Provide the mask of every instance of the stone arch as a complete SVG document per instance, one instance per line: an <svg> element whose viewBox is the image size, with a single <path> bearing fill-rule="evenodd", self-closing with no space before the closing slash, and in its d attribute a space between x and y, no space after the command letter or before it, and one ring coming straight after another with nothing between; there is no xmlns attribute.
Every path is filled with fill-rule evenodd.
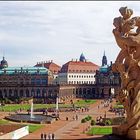
<svg viewBox="0 0 140 140"><path fill-rule="evenodd" d="M6 97L9 97L9 95L6 89L5 90L4 88L3 93Z"/></svg>
<svg viewBox="0 0 140 140"><path fill-rule="evenodd" d="M40 89L37 89L37 93L36 91L37 94L37 97L40 97Z"/></svg>
<svg viewBox="0 0 140 140"><path fill-rule="evenodd" d="M20 97L18 93L18 90L16 88L14 91L14 96L16 97Z"/></svg>
<svg viewBox="0 0 140 140"><path fill-rule="evenodd" d="M33 88L31 91L31 96L33 96L34 98L35 94L35 90Z"/></svg>
<svg viewBox="0 0 140 140"><path fill-rule="evenodd" d="M26 89L26 97L30 97L30 93L29 89Z"/></svg>
<svg viewBox="0 0 140 140"><path fill-rule="evenodd" d="M9 89L9 95L10 97L14 95L13 94L12 89Z"/></svg>
<svg viewBox="0 0 140 140"><path fill-rule="evenodd" d="M20 97L23 97L24 96L24 92L22 88L20 91Z"/></svg>
<svg viewBox="0 0 140 140"><path fill-rule="evenodd" d="M3 94L1 89L0 92L0 98L3 98Z"/></svg>
<svg viewBox="0 0 140 140"><path fill-rule="evenodd" d="M46 93L46 89L42 89L42 97L43 97L47 96L45 95Z"/></svg>

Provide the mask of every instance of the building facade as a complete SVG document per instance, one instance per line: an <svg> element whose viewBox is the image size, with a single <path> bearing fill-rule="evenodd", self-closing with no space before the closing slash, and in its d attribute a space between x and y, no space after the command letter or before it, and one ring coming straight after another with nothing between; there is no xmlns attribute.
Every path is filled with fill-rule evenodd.
<svg viewBox="0 0 140 140"><path fill-rule="evenodd" d="M34 101L42 103L53 103L56 101L56 97L59 97L60 102L65 102L74 98L86 98L90 99L99 98L107 98L114 94L117 94L119 92L121 80L119 74L120 73L113 73L111 69L111 65L107 65L107 58L104 53L102 61L102 66L100 67L92 62L88 62L82 53L78 62L73 60L63 65L60 70L60 66L56 65L52 62L39 63L33 67L8 67L8 64L4 57L1 62L0 69L0 99L8 98L12 99L15 98L19 98L26 97L24 98L33 97ZM54 75L57 75L57 81L54 82Z"/></svg>
<svg viewBox="0 0 140 140"><path fill-rule="evenodd" d="M85 58L83 54L81 54L79 61L77 60L73 61L75 60L70 61L63 65L60 71L58 76L59 78L59 84L94 84L95 82L95 77L94 77L96 72L99 68L99 66L91 62L88 62Z"/></svg>
<svg viewBox="0 0 140 140"><path fill-rule="evenodd" d="M99 95L101 95L103 97L108 97L113 95L114 96L118 94L120 90L121 80L120 75L119 73L115 73L113 72L111 66L112 68L112 61L110 65L107 64L107 58L105 54L105 51L102 59L102 65L99 70L96 71L95 80L96 78L95 82L96 80L95 86L96 84L96 89Z"/></svg>
<svg viewBox="0 0 140 140"><path fill-rule="evenodd" d="M39 62L34 66L39 67L44 67L51 71L53 74L53 84L58 84L59 83L58 78L58 73L60 72L61 66L59 66L59 65L55 63L51 60L52 61L40 62Z"/></svg>

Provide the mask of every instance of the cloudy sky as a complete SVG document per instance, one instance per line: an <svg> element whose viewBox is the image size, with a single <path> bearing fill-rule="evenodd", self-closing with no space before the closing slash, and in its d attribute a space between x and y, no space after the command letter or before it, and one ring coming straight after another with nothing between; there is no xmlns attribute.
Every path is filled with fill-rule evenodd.
<svg viewBox="0 0 140 140"><path fill-rule="evenodd" d="M70 1L60 2L52 1L45 2L41 1L33 1L27 2L21 1L8 1L4 2L0 1L0 59L4 55L10 66L32 66L36 64L36 62L49 60L53 60L57 64L61 65L74 58L74 59L79 58L80 54L83 52L85 56L88 60L93 62L101 66L101 61L104 50L105 50L107 57L109 62L114 61L117 56L119 49L116 44L112 31L113 27L112 22L114 17L120 16L118 9L123 6L127 6L134 10L134 16L140 16L140 2L114 1L98 1L80 1L76 2Z"/></svg>

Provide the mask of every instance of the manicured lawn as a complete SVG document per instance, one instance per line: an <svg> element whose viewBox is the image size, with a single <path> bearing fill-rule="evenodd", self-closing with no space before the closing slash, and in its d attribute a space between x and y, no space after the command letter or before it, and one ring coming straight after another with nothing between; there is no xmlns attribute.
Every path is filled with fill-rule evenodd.
<svg viewBox="0 0 140 140"><path fill-rule="evenodd" d="M19 110L21 108L23 110L27 110L31 108L31 105L29 104L8 104L7 106L7 104L4 106L0 106L0 111L10 112ZM55 104L34 104L34 109L43 108L52 108L56 106ZM69 107L72 105L64 104L60 104L59 107Z"/></svg>
<svg viewBox="0 0 140 140"><path fill-rule="evenodd" d="M93 104L97 101L95 100L78 100L74 103L77 105L88 105Z"/></svg>
<svg viewBox="0 0 140 140"><path fill-rule="evenodd" d="M43 127L43 125L37 124L34 125L28 124L29 128L29 133L31 133Z"/></svg>
<svg viewBox="0 0 140 140"><path fill-rule="evenodd" d="M88 132L88 134L93 135L105 135L112 134L112 127L92 127Z"/></svg>
<svg viewBox="0 0 140 140"><path fill-rule="evenodd" d="M2 125L7 124L10 122L6 120L1 119L3 120L0 120L0 125L4 124Z"/></svg>
<svg viewBox="0 0 140 140"><path fill-rule="evenodd" d="M31 105L29 104L7 104L4 106L0 106L0 111L11 112L19 110L21 107L22 110L26 110L30 109ZM96 100L80 100L78 101L77 101L74 103L76 107L84 107L84 106L92 104L96 102ZM34 104L34 109L45 108L53 108L57 106L54 104ZM60 109L62 107L72 107L72 105L70 104L59 104Z"/></svg>

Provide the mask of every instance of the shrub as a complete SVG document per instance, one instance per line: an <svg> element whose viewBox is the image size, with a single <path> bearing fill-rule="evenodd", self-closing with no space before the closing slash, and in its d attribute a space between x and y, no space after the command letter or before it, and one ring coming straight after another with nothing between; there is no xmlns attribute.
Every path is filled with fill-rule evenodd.
<svg viewBox="0 0 140 140"><path fill-rule="evenodd" d="M81 120L81 123L85 123L87 120L85 118Z"/></svg>
<svg viewBox="0 0 140 140"><path fill-rule="evenodd" d="M91 120L91 124L90 122L91 126L92 126L96 124L95 120Z"/></svg>
<svg viewBox="0 0 140 140"><path fill-rule="evenodd" d="M105 120L105 125L112 125L112 124L111 120Z"/></svg>
<svg viewBox="0 0 140 140"><path fill-rule="evenodd" d="M85 117L86 121L88 121L92 119L92 117L88 115L89 116Z"/></svg>
<svg viewBox="0 0 140 140"><path fill-rule="evenodd" d="M88 115L89 120L93 119L92 118L92 117Z"/></svg>

